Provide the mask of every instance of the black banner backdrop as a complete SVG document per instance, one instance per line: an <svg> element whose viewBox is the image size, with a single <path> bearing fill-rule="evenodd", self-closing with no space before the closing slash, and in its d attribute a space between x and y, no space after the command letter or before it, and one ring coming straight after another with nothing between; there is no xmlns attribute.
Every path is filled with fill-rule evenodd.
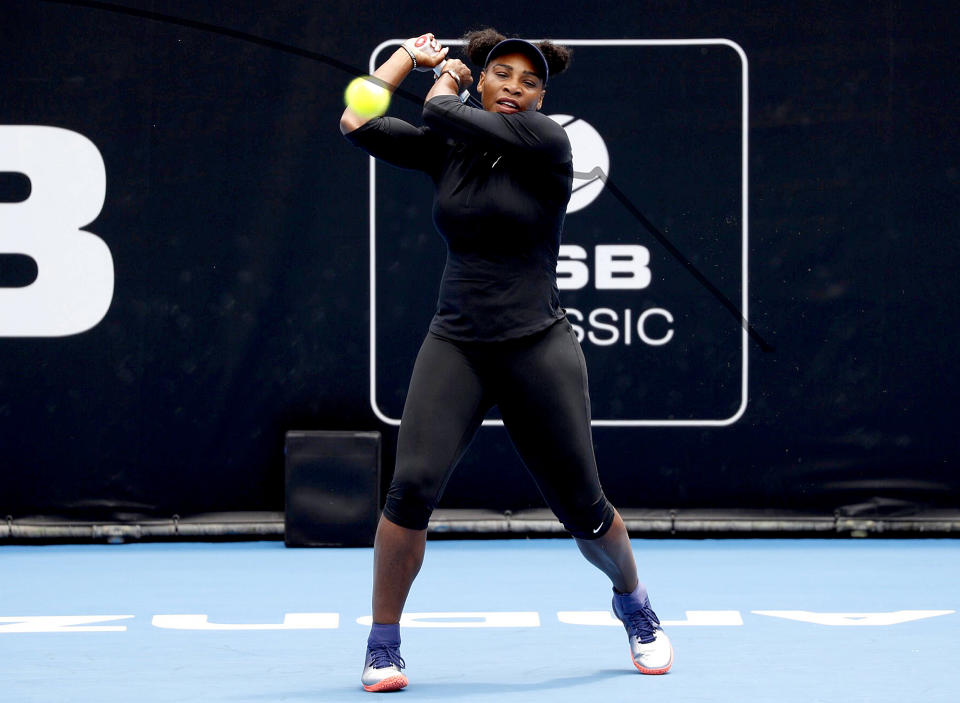
<svg viewBox="0 0 960 703"><path fill-rule="evenodd" d="M957 331L958 102L948 28L959 20L952 4L849 3L825 13L821 4L717 3L552 4L486 3L480 12L451 6L435 13L419 3L194 3L171 0L120 4L249 33L328 56L362 70L387 56L397 40L429 30L447 39L487 23L521 37L570 39L576 54L570 72L553 80L543 109L569 131L579 172L601 167L629 199L749 320L775 351L763 352L737 321L597 180L581 179L568 220L561 268L562 298L581 334L591 373L598 458L607 492L619 507L834 510L880 498L920 506L956 507L960 496L953 362ZM444 250L430 223L430 184L418 174L376 165L342 139L336 127L349 74L331 65L221 34L69 4L13 0L0 7L0 469L0 515L118 519L220 511L283 509L283 435L289 429L380 430L388 470L409 370L432 311ZM518 509L543 505L500 426L484 427L447 490L442 507ZM390 112L417 121L418 107L397 97ZM422 96L430 78L414 73L402 87Z"/></svg>

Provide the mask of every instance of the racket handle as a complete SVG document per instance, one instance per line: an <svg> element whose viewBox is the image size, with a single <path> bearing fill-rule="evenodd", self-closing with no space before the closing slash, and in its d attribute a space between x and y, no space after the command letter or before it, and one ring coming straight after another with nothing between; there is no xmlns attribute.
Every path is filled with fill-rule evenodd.
<svg viewBox="0 0 960 703"><path fill-rule="evenodd" d="M431 53L435 53L440 50L440 44L435 38L425 34L417 38L414 43L417 48L429 49ZM442 74L443 70L446 60L433 68L437 80ZM465 88L460 94L459 98L462 103L466 103L470 96L469 91Z"/></svg>

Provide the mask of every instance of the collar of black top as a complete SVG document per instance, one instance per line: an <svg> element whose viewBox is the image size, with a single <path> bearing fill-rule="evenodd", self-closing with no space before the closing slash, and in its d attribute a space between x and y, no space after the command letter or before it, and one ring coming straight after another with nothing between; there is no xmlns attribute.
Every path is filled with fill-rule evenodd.
<svg viewBox="0 0 960 703"><path fill-rule="evenodd" d="M521 53L527 56L532 62L539 76L542 78L544 86L546 86L549 74L547 62L542 52L533 44L527 41L521 39L511 38L500 42L493 47L488 54L484 66L485 69L490 64L491 60L499 56L511 53Z"/></svg>

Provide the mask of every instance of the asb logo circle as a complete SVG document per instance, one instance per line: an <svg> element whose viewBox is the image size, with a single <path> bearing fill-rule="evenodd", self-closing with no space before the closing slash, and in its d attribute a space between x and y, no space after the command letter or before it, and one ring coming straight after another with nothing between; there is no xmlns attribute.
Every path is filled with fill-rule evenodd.
<svg viewBox="0 0 960 703"><path fill-rule="evenodd" d="M609 154L604 141L595 128L583 119L562 114L548 116L564 128L570 141L572 150L574 178L571 198L566 211L569 214L585 208L597 198L604 188L604 178L609 172Z"/></svg>

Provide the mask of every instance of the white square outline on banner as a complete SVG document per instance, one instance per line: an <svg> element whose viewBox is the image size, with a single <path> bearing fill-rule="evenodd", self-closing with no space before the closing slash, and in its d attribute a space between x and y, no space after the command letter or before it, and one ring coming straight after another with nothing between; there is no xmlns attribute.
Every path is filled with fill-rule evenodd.
<svg viewBox="0 0 960 703"><path fill-rule="evenodd" d="M551 39L556 43L569 46L689 46L722 45L732 48L739 56L741 63L742 114L741 135L742 148L741 159L741 223L741 312L743 320L749 320L748 304L748 59L742 47L734 41L721 38L703 38L705 39L628 40ZM388 416L379 409L376 400L376 291L375 158L369 157L369 206L370 342L369 372L370 376L370 405L377 418L388 425L399 426L400 420ZM728 418L680 420L661 419L645 420L617 419L592 419L591 426L620 427L663 426L683 427L728 426L738 421L745 413L748 397L748 381L749 339L746 325L741 325L741 402L736 412ZM370 54L369 73L373 73L376 67L376 58L385 47L401 45L404 39L389 39L380 43ZM439 39L442 45L456 46L465 44L461 39ZM482 426L503 426L502 420L484 419ZM543 41L539 39L530 39L534 42Z"/></svg>

